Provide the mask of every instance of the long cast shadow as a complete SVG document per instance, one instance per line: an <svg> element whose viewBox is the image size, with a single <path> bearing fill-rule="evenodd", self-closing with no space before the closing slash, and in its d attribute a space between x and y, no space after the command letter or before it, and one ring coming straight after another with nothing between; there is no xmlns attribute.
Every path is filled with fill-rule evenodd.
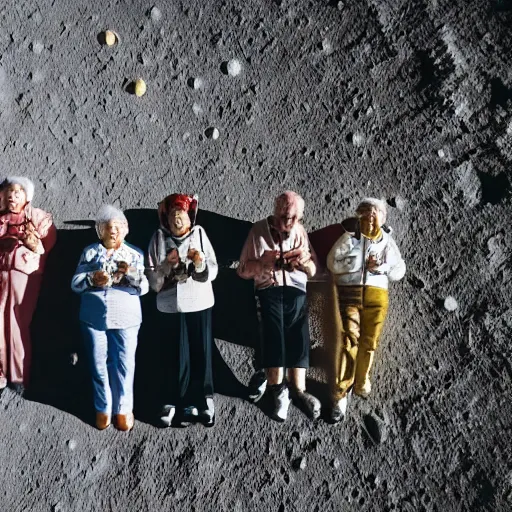
<svg viewBox="0 0 512 512"><path fill-rule="evenodd" d="M92 395L88 366L82 346L78 316L80 297L71 291L70 282L82 250L97 239L92 221L73 221L68 223L71 229L59 229L57 242L48 259L37 308L32 324L33 348L33 367L29 398L55 406L88 422L92 421ZM259 329L253 283L239 278L233 265L238 259L252 223L201 210L196 221L203 226L216 252L220 272L214 282L215 304L213 312L214 338L254 349L259 346ZM136 359L135 398L135 411L138 418L151 421L159 404L162 382L175 372L176 362L160 357L163 342L172 342L172 336L166 337L165 316L156 312L155 293L151 292L141 298L143 316ZM156 210L140 209L125 211L131 229L126 241L146 252L151 236L159 224ZM216 392L240 398L247 398L247 388L240 383L222 357L215 345L213 351L214 383ZM324 266L327 254L334 242L343 231L343 227L338 224L311 233L310 239L320 261ZM329 372L332 365L332 348L327 344L313 350L311 356L312 366L321 366ZM311 380L311 385L321 397L328 397L327 386ZM323 339L333 340L328 321ZM71 364L70 354L78 353L78 364Z"/></svg>
<svg viewBox="0 0 512 512"><path fill-rule="evenodd" d="M70 283L82 250L97 239L92 221L73 221L66 224L79 229L59 229L57 242L48 259L37 307L32 323L33 367L31 385L26 397L66 411L88 422L92 421L92 395L88 366L82 346L78 316L80 297L71 291ZM213 284L216 302L213 313L214 337L244 346L254 348L258 342L258 324L252 283L238 279L231 263L238 260L245 239L252 224L202 210L196 219L205 229L215 250L219 264L219 275ZM141 297L143 316L136 359L135 406L137 417L150 420L159 404L159 393L164 379L174 372L176 361L169 361L159 357L165 338L165 316L157 313L154 292ZM151 237L158 225L156 210L143 209L125 211L131 229L126 241L146 252ZM214 345L213 350L214 384L217 393L244 398L247 388L240 383ZM72 365L70 357L72 353L78 353L78 364Z"/></svg>

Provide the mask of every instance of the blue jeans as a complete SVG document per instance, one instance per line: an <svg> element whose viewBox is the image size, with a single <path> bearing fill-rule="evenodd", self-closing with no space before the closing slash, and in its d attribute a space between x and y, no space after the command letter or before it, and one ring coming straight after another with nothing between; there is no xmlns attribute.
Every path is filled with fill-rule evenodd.
<svg viewBox="0 0 512 512"><path fill-rule="evenodd" d="M126 414L133 411L133 387L135 368L135 356L137 345L137 338L140 325L122 329L96 330L89 325L81 322L81 327L89 360L93 383L94 406L96 411L111 414Z"/></svg>

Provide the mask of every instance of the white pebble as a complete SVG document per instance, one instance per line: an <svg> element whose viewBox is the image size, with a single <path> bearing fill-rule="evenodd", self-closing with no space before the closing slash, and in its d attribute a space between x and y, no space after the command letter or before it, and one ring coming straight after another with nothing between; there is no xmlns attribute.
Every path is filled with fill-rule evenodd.
<svg viewBox="0 0 512 512"><path fill-rule="evenodd" d="M447 311L454 311L458 308L458 304L456 299L453 296L449 296L445 298L444 302L444 306Z"/></svg>
<svg viewBox="0 0 512 512"><path fill-rule="evenodd" d="M401 211L403 211L406 205L406 200L399 196L396 196L395 199L396 208Z"/></svg>
<svg viewBox="0 0 512 512"><path fill-rule="evenodd" d="M219 138L220 134L218 129L213 127L209 127L205 132L205 135L209 138L216 140Z"/></svg>
<svg viewBox="0 0 512 512"><path fill-rule="evenodd" d="M229 75L233 77L234 77L240 74L242 68L240 62L236 59L232 59L228 62L227 66L227 70Z"/></svg>
<svg viewBox="0 0 512 512"><path fill-rule="evenodd" d="M44 48L44 45L40 42L34 42L32 45L32 51L36 54L41 54Z"/></svg>
<svg viewBox="0 0 512 512"><path fill-rule="evenodd" d="M439 149L438 151L438 155L440 158L444 158L445 156L445 151L443 149Z"/></svg>
<svg viewBox="0 0 512 512"><path fill-rule="evenodd" d="M162 14L160 10L155 6L153 6L150 12L151 19L155 22L157 22L161 20L162 16Z"/></svg>
<svg viewBox="0 0 512 512"><path fill-rule="evenodd" d="M193 79L193 88L196 90L203 88L204 84L203 78L197 77Z"/></svg>
<svg viewBox="0 0 512 512"><path fill-rule="evenodd" d="M197 103L194 103L192 107L192 109L195 115L198 116L201 114L202 114L203 110L201 106Z"/></svg>
<svg viewBox="0 0 512 512"><path fill-rule="evenodd" d="M69 439L67 443L69 450L73 451L74 450L75 450L77 446L77 442L73 439Z"/></svg>
<svg viewBox="0 0 512 512"><path fill-rule="evenodd" d="M328 39L324 39L321 44L322 48L322 49L325 53L329 55L330 54L333 52L333 48L332 45Z"/></svg>
<svg viewBox="0 0 512 512"><path fill-rule="evenodd" d="M352 139L353 145L357 147L359 147L363 145L365 139L363 135L359 133L354 133Z"/></svg>

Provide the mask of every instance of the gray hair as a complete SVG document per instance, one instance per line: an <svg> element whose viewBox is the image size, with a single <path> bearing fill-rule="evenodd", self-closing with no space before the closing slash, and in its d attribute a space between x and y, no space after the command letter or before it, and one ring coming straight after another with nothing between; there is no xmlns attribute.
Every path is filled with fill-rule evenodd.
<svg viewBox="0 0 512 512"><path fill-rule="evenodd" d="M34 188L35 190L34 184L29 178L18 176L9 176L4 180L3 185L5 187L16 184L22 187L25 193L28 202L32 201L34 194Z"/></svg>
<svg viewBox="0 0 512 512"><path fill-rule="evenodd" d="M96 231L100 239L102 238L103 230L107 223L113 220L119 221L125 229L123 236L123 239L128 233L128 222L123 212L115 207L111 205L105 205L101 206L96 216L95 223Z"/></svg>

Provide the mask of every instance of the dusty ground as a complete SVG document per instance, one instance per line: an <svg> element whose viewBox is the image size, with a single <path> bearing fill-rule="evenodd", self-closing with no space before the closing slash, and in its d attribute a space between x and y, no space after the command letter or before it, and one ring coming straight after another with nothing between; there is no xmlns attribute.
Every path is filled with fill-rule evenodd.
<svg viewBox="0 0 512 512"><path fill-rule="evenodd" d="M18 398L8 389L0 398L1 511L247 511L504 511L512 509L511 297L510 162L512 155L512 3L504 0L219 1L150 3L89 0L85 2L19 0L0 6L0 160L4 174L20 173L36 181L35 204L54 213L61 239L53 254L34 327L36 374L32 400ZM256 336L250 284L241 282L227 266L236 258L249 224L270 212L272 197L286 187L301 192L307 203L305 226L311 231L342 220L365 194L386 198L390 206L390 222L409 269L405 279L393 287L391 309L375 366L373 395L367 402L353 400L345 424L312 423L294 407L286 424L278 425L243 398L252 367L252 349ZM217 282L216 336L219 350L215 357L218 414L216 427L158 430L151 421L157 341L165 331L153 324L154 295L144 299L146 324L141 334L137 380L137 422L133 433L98 432L87 423L89 399L84 363L69 367L66 354L80 345L76 329L77 304L67 287L81 248L95 239L87 224L104 201L129 210L133 242L144 248L154 226L154 207L165 194L177 191L198 192L205 225L225 266ZM315 351L322 354L321 323L318 319L321 285L313 285ZM119 33L120 43L111 48L100 44L99 34L108 27ZM128 83L139 76L147 82L147 94L140 98L129 93ZM325 396L321 370L315 370L310 388ZM226 62L237 58L242 72L230 77ZM442 305L447 296L454 296L459 307L450 313ZM220 137L209 138L216 127Z"/></svg>

